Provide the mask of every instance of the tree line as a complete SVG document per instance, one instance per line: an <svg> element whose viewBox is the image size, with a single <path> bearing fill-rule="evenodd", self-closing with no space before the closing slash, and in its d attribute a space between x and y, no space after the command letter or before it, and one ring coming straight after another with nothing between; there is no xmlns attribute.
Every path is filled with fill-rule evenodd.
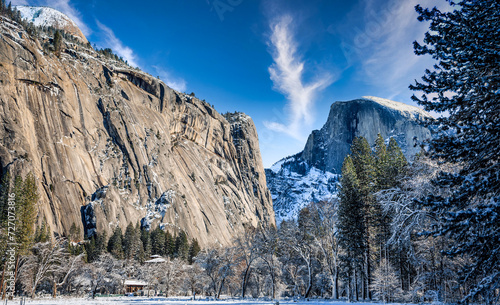
<svg viewBox="0 0 500 305"><path fill-rule="evenodd" d="M199 253L200 249L198 241L194 238L190 240L185 232L181 230L178 234L173 235L168 231L164 230L159 227L150 231L143 227L142 228L138 222L135 226L131 223L129 223L124 233L120 227L116 226L108 240L105 233L97 233L89 238L82 244L75 246L71 245L71 253L76 254L84 253L87 262L92 262L98 260L99 256L105 253L111 254L114 258L119 259L134 260L141 263L147 260L153 255L157 255L165 257L176 258L189 263L192 263L195 256Z"/></svg>

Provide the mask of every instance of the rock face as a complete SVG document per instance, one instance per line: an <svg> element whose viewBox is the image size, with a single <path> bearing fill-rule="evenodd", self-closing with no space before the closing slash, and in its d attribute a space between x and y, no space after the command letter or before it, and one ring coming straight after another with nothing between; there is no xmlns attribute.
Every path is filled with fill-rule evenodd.
<svg viewBox="0 0 500 305"><path fill-rule="evenodd" d="M27 20L29 22L33 22L34 26L48 27L50 26L59 29L63 30L71 34L80 39L84 43L88 43L86 38L80 29L69 17L62 13L56 10L49 7L18 6L15 6L16 9L20 11L22 18Z"/></svg>
<svg viewBox="0 0 500 305"><path fill-rule="evenodd" d="M163 226L173 233L182 229L191 237L197 238L203 247L213 243L229 244L234 236L247 226L274 225L274 213L259 150L257 133L251 118L241 113L221 115L207 103L194 97L174 91L159 80L119 62L104 58L91 49L66 43L60 57L43 53L41 42L28 36L18 25L3 18L0 27L0 115L3 127L0 131L0 163L4 172L9 169L13 174L25 174L31 170L36 176L40 195L38 221L45 217L53 230L59 233L67 233L72 223L82 224L89 235L96 231L109 233L117 225L125 228L128 223L141 221L144 226Z"/></svg>
<svg viewBox="0 0 500 305"><path fill-rule="evenodd" d="M423 121L432 116L419 108L401 103L374 97L364 97L353 101L339 102L332 104L327 121L321 129L313 131L307 141L303 151L294 156L283 159L266 171L268 186L273 196L273 202L276 215L278 221L296 216L298 211L309 202L328 199L336 195L335 181L341 172L342 163L345 157L350 151L350 146L355 136L364 136L372 146L379 132L384 139L395 138L402 149L407 159L411 160L415 154L419 152L420 148L413 145L432 136L430 130L422 125Z"/></svg>

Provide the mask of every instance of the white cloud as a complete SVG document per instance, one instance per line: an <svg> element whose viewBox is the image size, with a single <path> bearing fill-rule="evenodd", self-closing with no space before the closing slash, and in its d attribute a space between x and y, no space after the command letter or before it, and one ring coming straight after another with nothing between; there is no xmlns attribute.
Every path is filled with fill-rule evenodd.
<svg viewBox="0 0 500 305"><path fill-rule="evenodd" d="M361 20L351 21L345 26L348 30L343 31L343 45L346 57L351 65L359 65L360 78L365 80L369 84L379 88L383 88L388 94L387 98L393 98L399 95L407 96L406 101L410 100L408 86L416 78L420 78L425 68L431 67L432 61L430 57L416 56L413 50L413 40L422 41L425 33L428 29L428 24L418 21L414 6L420 3L424 7L435 7L434 0L409 0L405 1L395 0L388 1L384 0L364 0L351 16L361 16Z"/></svg>
<svg viewBox="0 0 500 305"><path fill-rule="evenodd" d="M187 84L185 80L181 78L177 78L172 76L169 72L162 68L157 66L152 66L155 70L157 75L159 76L161 80L167 84L170 87L180 92L185 92L187 88Z"/></svg>
<svg viewBox="0 0 500 305"><path fill-rule="evenodd" d="M115 53L123 58L128 61L128 64L134 67L139 67L137 61L137 57L133 50L130 47L126 46L117 38L112 30L97 20L96 19L96 23L98 27L104 35L104 44L112 49Z"/></svg>
<svg viewBox="0 0 500 305"><path fill-rule="evenodd" d="M71 20L75 22L85 36L89 36L92 32L90 28L83 22L80 12L71 5L70 0L13 0L11 5L20 5L41 6L45 6L53 8L63 13L68 16Z"/></svg>
<svg viewBox="0 0 500 305"><path fill-rule="evenodd" d="M304 70L304 62L301 55L297 51L298 44L293 35L293 32L291 27L293 20L290 15L284 15L274 20L271 24L271 30L270 45L272 49L272 55L274 62L269 68L270 77L276 90L284 94L288 101L287 108L289 115L288 122L285 124L277 122L264 122L265 126L272 130L285 133L297 139L302 139L305 135L303 134L304 126L312 124L314 119L313 114L314 99L317 94L328 86L333 82L333 78L331 74L326 73L307 83L303 82Z"/></svg>

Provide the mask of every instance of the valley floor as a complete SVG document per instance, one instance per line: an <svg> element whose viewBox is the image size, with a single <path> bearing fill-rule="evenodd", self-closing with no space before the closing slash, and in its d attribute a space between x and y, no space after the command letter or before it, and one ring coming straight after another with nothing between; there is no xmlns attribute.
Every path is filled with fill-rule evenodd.
<svg viewBox="0 0 500 305"><path fill-rule="evenodd" d="M268 300L251 299L243 300L234 299L226 300L210 300L204 299L193 301L186 298L143 297L100 297L93 300L89 298L67 298L47 299L26 300L26 304L49 305L106 305L110 304L117 305L154 305L158 304L175 305L272 305L276 303ZM349 304L348 302L323 300L319 300L309 300L311 301L301 300L296 301L290 300L280 300L279 305L342 305ZM370 303L356 302L356 305L372 305L377 303ZM21 300L14 300L7 303L8 304L19 304ZM390 305L390 303L386 303L385 304Z"/></svg>

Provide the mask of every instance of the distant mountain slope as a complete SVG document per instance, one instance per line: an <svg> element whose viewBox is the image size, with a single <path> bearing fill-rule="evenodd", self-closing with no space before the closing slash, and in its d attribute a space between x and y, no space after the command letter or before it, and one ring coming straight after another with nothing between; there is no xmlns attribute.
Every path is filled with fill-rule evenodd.
<svg viewBox="0 0 500 305"><path fill-rule="evenodd" d="M374 97L365 97L350 101L333 103L326 124L319 130L314 130L309 137L303 151L293 156L281 160L266 171L268 186L271 192L277 221L295 217L300 209L311 201L328 200L336 195L336 182L341 171L342 163L345 157L350 151L350 146L355 136L364 136L372 146L378 134L387 140L392 136L396 139L407 159L411 160L415 154L419 152L420 148L415 146L417 142L429 138L431 134L430 130L422 125L425 119L433 117L431 115L417 107L385 99Z"/></svg>
<svg viewBox="0 0 500 305"><path fill-rule="evenodd" d="M48 27L50 26L59 29L63 30L81 39L83 43L87 43L87 39L82 32L75 22L70 19L69 17L55 9L48 7L20 6L15 6L16 9L20 11L22 18L28 20L28 22L32 22L36 26Z"/></svg>

